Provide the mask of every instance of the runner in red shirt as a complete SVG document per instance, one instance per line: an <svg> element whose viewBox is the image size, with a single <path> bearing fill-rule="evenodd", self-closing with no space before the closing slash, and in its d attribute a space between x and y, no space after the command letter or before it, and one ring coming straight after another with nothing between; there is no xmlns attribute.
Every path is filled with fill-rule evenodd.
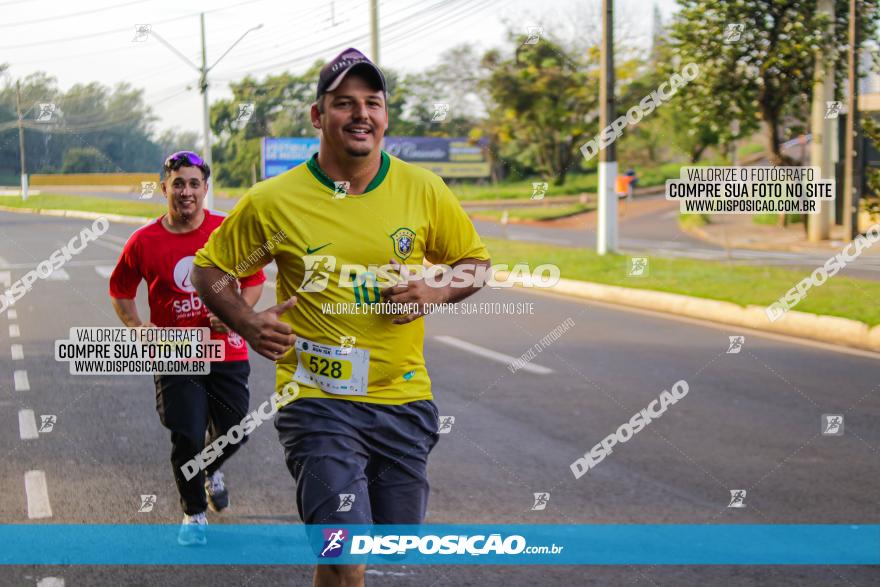
<svg viewBox="0 0 880 587"><path fill-rule="evenodd" d="M214 362L208 375L154 375L158 412L162 423L171 431L173 471L185 515L178 542L185 545L205 543L206 508L219 512L228 506L228 494L219 468L247 439L246 435L237 443L230 442L206 469L184 473L184 466L206 447L206 430L209 444L241 422L247 413L249 402L248 377L250 371L247 346L242 338L211 314L197 294L190 277L195 255L226 216L203 208L210 172L208 165L194 152L183 151L171 155L165 162L162 190L167 199L168 212L133 233L126 243L110 279L110 294L116 314L129 327L153 326L164 327L212 327L211 339L225 341L225 358L223 362ZM260 271L239 281L242 296L251 307L258 302L266 276ZM142 279L147 281L151 322L145 323L139 317L135 301L137 289Z"/></svg>

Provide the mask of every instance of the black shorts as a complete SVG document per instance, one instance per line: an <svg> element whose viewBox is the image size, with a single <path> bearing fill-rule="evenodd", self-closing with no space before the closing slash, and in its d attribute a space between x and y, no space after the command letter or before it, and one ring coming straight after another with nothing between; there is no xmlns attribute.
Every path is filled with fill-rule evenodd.
<svg viewBox="0 0 880 587"><path fill-rule="evenodd" d="M248 379L250 371L249 361L216 362L211 364L211 372L206 375L154 375L156 391L156 409L164 426L170 430L195 438L204 438L206 429L215 437L223 433L231 426L240 422L247 413L249 405Z"/></svg>
<svg viewBox="0 0 880 587"><path fill-rule="evenodd" d="M376 404L338 399L302 398L284 407L276 414L275 425L285 452L287 465L296 482L296 498L299 515L305 524L420 524L424 518L428 500L427 458L438 439L438 411L433 401L423 400L397 405Z"/></svg>

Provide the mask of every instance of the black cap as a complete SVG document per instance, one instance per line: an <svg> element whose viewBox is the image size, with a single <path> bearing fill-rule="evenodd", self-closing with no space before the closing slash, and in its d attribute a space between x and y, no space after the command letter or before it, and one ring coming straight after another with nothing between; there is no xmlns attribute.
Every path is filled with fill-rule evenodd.
<svg viewBox="0 0 880 587"><path fill-rule="evenodd" d="M317 86L316 98L320 99L322 95L336 89L348 73L357 68L372 77L374 82L383 92L387 92L385 79L380 69L361 52L354 48L349 48L343 51L321 69Z"/></svg>

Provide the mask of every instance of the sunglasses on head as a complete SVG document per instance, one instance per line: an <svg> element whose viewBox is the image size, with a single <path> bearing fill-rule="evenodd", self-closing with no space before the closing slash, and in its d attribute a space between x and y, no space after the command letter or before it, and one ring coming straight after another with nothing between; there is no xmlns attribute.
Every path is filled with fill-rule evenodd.
<svg viewBox="0 0 880 587"><path fill-rule="evenodd" d="M191 151L179 151L169 156L165 162L165 167L169 169L178 164L186 163L192 166L204 166L205 164L204 160L197 154Z"/></svg>

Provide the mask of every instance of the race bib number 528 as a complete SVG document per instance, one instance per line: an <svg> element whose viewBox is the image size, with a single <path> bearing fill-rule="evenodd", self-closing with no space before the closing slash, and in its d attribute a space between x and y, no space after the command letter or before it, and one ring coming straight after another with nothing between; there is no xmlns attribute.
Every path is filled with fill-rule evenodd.
<svg viewBox="0 0 880 587"><path fill-rule="evenodd" d="M299 337L294 345L298 363L293 379L298 382L318 388L327 393L341 395L366 395L369 370L369 349L350 348L322 344Z"/></svg>

